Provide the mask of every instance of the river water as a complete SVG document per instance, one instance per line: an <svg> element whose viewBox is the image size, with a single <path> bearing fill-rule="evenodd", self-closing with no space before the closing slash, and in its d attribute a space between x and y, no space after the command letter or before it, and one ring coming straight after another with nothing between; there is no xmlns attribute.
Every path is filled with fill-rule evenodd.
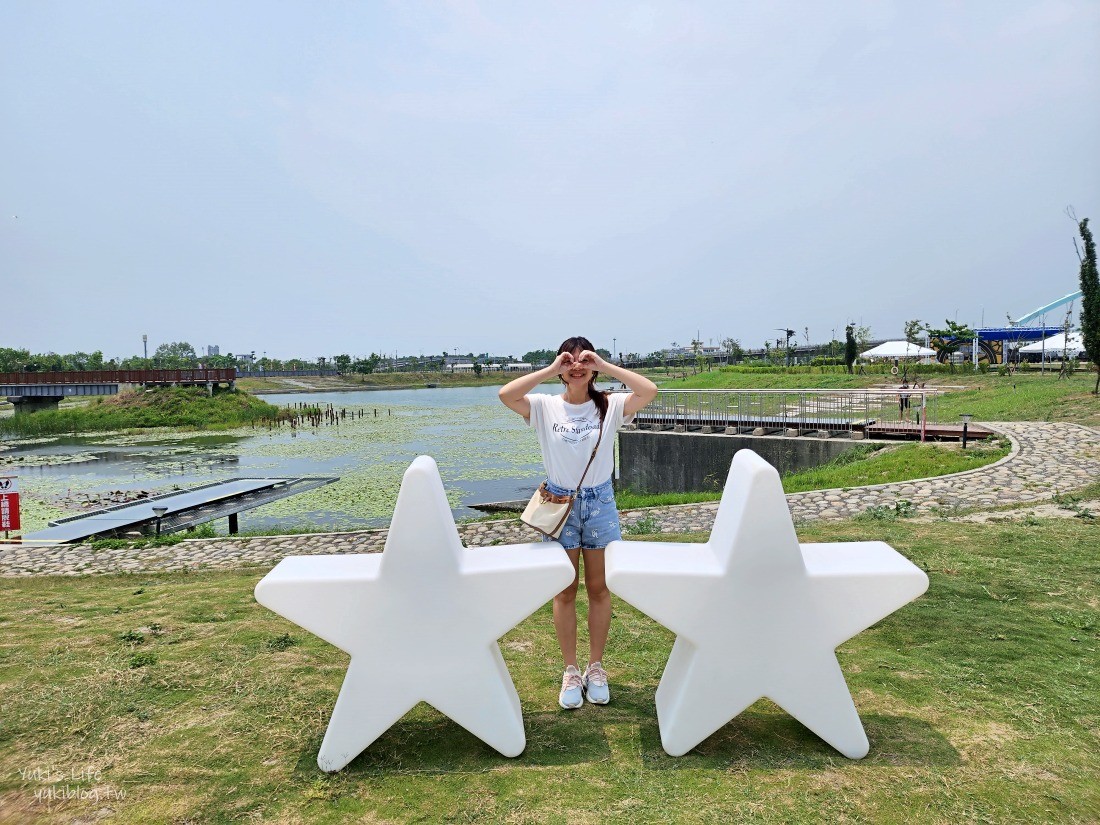
<svg viewBox="0 0 1100 825"><path fill-rule="evenodd" d="M267 395L264 400L280 406L307 404L346 410L349 418L316 428L238 429L218 433L161 431L137 435L103 435L0 442L0 475L18 474L24 501L24 532L43 528L48 520L143 491L154 493L238 477L339 476L340 482L241 514L241 529L321 528L349 529L387 525L405 468L417 455L430 454L437 462L456 518L479 514L466 504L527 498L542 477L540 456L534 432L497 400L497 386L334 393ZM548 384L536 391L558 392ZM224 520L215 527L225 532Z"/></svg>

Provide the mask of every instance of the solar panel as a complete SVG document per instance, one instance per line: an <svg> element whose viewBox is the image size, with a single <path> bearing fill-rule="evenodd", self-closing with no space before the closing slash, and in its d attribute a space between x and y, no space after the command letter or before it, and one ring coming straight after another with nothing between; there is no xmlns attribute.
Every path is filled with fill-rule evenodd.
<svg viewBox="0 0 1100 825"><path fill-rule="evenodd" d="M39 543L51 542L64 543L104 534L117 533L127 528L154 522L157 518L153 506L166 508L161 520L166 532L196 525L219 517L254 508L266 503L333 482L337 478L242 478L229 481L212 483L189 489L106 508L53 521L48 529L24 535L24 541Z"/></svg>

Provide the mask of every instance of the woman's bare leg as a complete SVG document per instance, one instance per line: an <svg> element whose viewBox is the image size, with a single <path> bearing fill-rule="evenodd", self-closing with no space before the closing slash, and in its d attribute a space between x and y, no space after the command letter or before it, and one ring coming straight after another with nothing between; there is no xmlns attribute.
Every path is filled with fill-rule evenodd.
<svg viewBox="0 0 1100 825"><path fill-rule="evenodd" d="M590 652L588 662L602 662L611 620L611 604L610 593L605 582L605 551L601 548L592 550L583 549L585 582L588 600L588 621Z"/></svg>
<svg viewBox="0 0 1100 825"><path fill-rule="evenodd" d="M578 574L580 549L565 550L573 566L575 575L573 582L556 596L553 601L553 619L556 633L565 666L577 666L577 622L576 599L579 578Z"/></svg>

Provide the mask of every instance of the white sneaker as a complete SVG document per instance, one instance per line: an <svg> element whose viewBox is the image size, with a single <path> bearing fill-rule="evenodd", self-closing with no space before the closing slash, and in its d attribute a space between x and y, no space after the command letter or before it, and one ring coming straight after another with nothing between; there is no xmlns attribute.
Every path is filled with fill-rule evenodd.
<svg viewBox="0 0 1100 825"><path fill-rule="evenodd" d="M583 706L583 679L579 670L573 665L569 665L565 670L563 677L561 690L559 696L559 705L565 709L575 709Z"/></svg>
<svg viewBox="0 0 1100 825"><path fill-rule="evenodd" d="M601 662L593 662L588 665L582 676L582 680L587 701L594 704L608 704L610 697L609 692L608 675L604 669Z"/></svg>

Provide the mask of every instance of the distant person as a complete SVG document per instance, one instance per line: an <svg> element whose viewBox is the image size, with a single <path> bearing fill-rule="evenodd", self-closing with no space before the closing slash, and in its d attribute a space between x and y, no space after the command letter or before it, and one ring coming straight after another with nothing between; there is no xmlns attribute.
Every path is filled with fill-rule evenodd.
<svg viewBox="0 0 1100 825"><path fill-rule="evenodd" d="M910 405L910 399L909 386L907 379L903 379L900 389L899 396L899 418L904 421L908 420Z"/></svg>
<svg viewBox="0 0 1100 825"><path fill-rule="evenodd" d="M574 581L553 599L553 621L565 667L559 699L561 708L580 708L586 698L592 704L606 704L610 697L608 676L602 664L611 618L610 594L605 583L604 549L610 541L622 539L612 483L615 432L657 396L657 386L649 379L602 359L587 337L570 337L563 342L550 366L517 378L499 389L500 400L510 409L522 416L535 430L542 453L547 479L545 488L555 496L572 496L583 482L558 540L575 568ZM589 657L583 673L578 669L576 599L582 553L588 604ZM622 382L631 393L606 393L595 389L596 377L602 372ZM565 385L562 394L545 394L532 392L543 382L557 377ZM556 541L544 535L543 541Z"/></svg>

